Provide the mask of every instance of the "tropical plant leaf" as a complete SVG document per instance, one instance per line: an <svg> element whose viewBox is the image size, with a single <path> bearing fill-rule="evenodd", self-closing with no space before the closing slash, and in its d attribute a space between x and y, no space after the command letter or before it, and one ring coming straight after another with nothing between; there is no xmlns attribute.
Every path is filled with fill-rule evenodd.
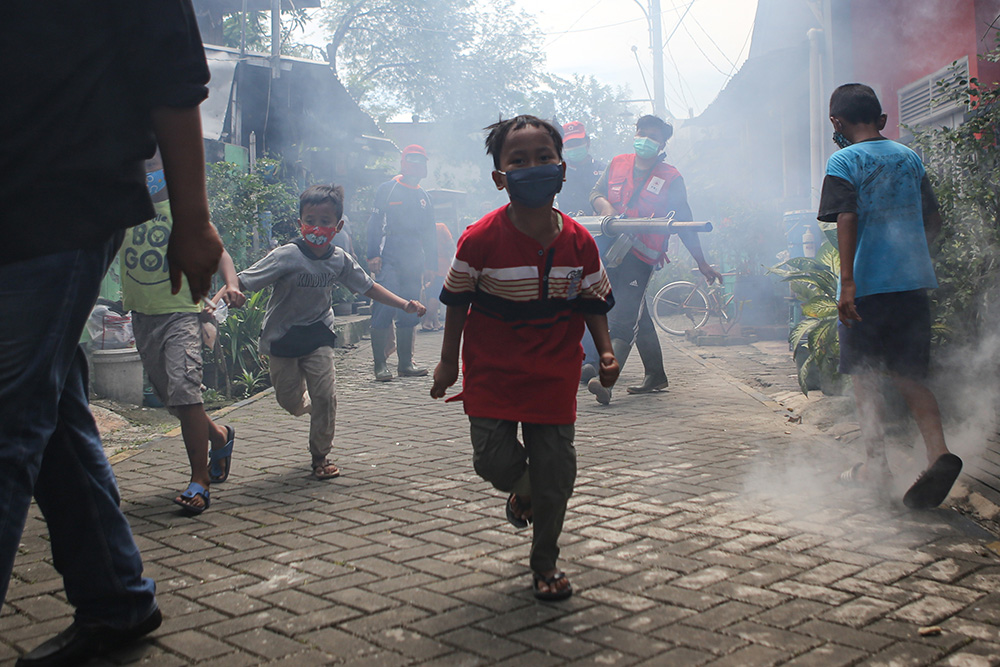
<svg viewBox="0 0 1000 667"><path fill-rule="evenodd" d="M839 245L837 235L837 223L833 222L822 222L821 220L818 224L826 239L833 247L839 250Z"/></svg>
<svg viewBox="0 0 1000 667"><path fill-rule="evenodd" d="M839 343L837 339L836 319L817 320L817 325L808 332L808 343L811 355L820 358L829 357L835 350L839 351Z"/></svg>
<svg viewBox="0 0 1000 667"><path fill-rule="evenodd" d="M799 368L797 378L800 389L804 395L808 396L808 377L813 368L815 362L813 355L808 356Z"/></svg>
<svg viewBox="0 0 1000 667"><path fill-rule="evenodd" d="M825 294L821 294L802 304L801 308L804 315L811 318L816 318L822 320L827 318L836 317L838 313L838 305L836 301Z"/></svg>
<svg viewBox="0 0 1000 667"><path fill-rule="evenodd" d="M828 271L835 277L839 278L840 270L840 255L839 250L830 243L824 242L821 246L816 259L823 264Z"/></svg>
<svg viewBox="0 0 1000 667"><path fill-rule="evenodd" d="M812 329L819 323L819 320L807 318L800 321L791 331L788 339L793 353L797 350L803 338L807 336Z"/></svg>

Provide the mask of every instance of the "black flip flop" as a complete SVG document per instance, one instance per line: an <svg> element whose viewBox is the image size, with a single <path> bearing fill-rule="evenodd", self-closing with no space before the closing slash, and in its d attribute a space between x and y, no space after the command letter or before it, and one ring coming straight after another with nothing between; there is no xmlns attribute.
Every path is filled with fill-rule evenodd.
<svg viewBox="0 0 1000 667"><path fill-rule="evenodd" d="M923 472L905 494L903 500L904 505L911 509L923 510L937 507L944 501L961 471L963 465L961 459L956 455L949 453L939 457L932 466Z"/></svg>
<svg viewBox="0 0 1000 667"><path fill-rule="evenodd" d="M521 500L516 494L511 493L505 505L505 510L506 518L515 528L522 529L528 526L531 520L520 517L515 514L511 503L516 499L520 508L522 513L531 508L530 503L523 505Z"/></svg>
<svg viewBox="0 0 1000 667"><path fill-rule="evenodd" d="M533 572L533 594L536 599L544 601L560 601L568 599L573 593L572 585L568 581L564 572L558 572L548 578ZM538 587L539 582L544 583L551 589L554 588L554 584L563 580L567 580L567 588L552 590L546 592L540 591Z"/></svg>

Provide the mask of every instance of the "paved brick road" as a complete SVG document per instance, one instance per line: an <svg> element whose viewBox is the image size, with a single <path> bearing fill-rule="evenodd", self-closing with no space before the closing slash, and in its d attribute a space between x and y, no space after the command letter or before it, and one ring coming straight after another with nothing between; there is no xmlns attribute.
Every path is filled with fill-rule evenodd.
<svg viewBox="0 0 1000 667"><path fill-rule="evenodd" d="M462 407L429 400L427 379L371 383L366 343L339 357L340 411L335 456L344 476L322 483L308 478L307 421L283 414L269 395L229 414L239 436L232 479L213 489L213 507L199 518L181 518L170 499L186 482L186 464L180 439L159 441L115 464L124 500L167 621L150 641L112 656L112 663L184 664L519 665L772 665L981 665L1000 664L1000 561L983 535L949 509L917 514L828 482L853 460L838 444L787 420L782 409L691 352L692 348L665 341L671 390L653 397L618 396L610 407L600 407L583 391L578 422L579 475L563 539L563 561L578 593L565 604L538 604L529 593L528 534L515 532L503 519L502 497L474 475ZM32 512L6 606L0 614L0 664L66 626L70 611L48 558L43 522ZM440 341L440 333L418 336L418 360L431 363ZM632 359L622 382L638 379L638 359ZM941 635L920 637L919 627L940 624Z"/></svg>

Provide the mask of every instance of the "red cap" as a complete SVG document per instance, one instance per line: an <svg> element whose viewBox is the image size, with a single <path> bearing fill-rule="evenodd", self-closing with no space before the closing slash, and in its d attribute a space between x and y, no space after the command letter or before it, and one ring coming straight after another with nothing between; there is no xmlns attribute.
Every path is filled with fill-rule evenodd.
<svg viewBox="0 0 1000 667"><path fill-rule="evenodd" d="M412 144L405 147L402 151L402 157L404 160L407 155L416 154L423 156L426 160L427 154L425 150L422 146L416 144Z"/></svg>
<svg viewBox="0 0 1000 667"><path fill-rule="evenodd" d="M582 122L578 121L572 121L563 125L563 140L566 141L574 139L586 139L587 137L585 128Z"/></svg>

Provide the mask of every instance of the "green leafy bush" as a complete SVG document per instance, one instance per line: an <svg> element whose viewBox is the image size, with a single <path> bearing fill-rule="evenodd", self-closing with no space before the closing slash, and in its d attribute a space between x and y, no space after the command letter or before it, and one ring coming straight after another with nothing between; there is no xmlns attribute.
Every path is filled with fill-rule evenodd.
<svg viewBox="0 0 1000 667"><path fill-rule="evenodd" d="M966 79L957 73L938 83L939 93L935 101L964 104L969 108L965 122L957 127L911 127L914 136L913 147L922 153L926 169L938 199L943 220L942 231L932 251L940 288L932 292L935 319L940 322L935 327L935 339L959 345L977 340L994 328L1000 315L997 311L1000 297L1000 176L1000 88L983 86L976 78ZM985 57L995 61L1000 59L1000 50Z"/></svg>

